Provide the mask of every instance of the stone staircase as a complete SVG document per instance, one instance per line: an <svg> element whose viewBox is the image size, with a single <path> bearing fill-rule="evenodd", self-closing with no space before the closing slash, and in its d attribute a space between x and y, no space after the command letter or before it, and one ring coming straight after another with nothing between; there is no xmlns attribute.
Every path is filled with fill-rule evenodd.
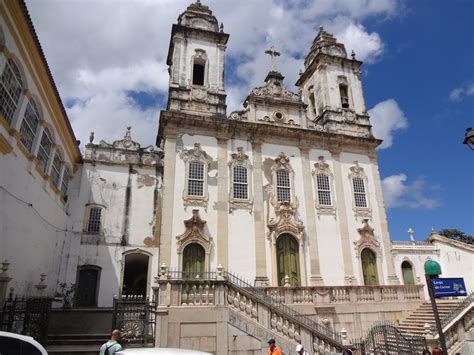
<svg viewBox="0 0 474 355"><path fill-rule="evenodd" d="M432 307L430 302L424 302L416 309L410 312L407 317L399 321L399 328L402 333L410 335L423 336L425 335L425 324L429 324L432 331L436 329L436 325L433 312ZM455 299L447 300L439 300L436 301L440 318L442 320L459 305L462 300Z"/></svg>

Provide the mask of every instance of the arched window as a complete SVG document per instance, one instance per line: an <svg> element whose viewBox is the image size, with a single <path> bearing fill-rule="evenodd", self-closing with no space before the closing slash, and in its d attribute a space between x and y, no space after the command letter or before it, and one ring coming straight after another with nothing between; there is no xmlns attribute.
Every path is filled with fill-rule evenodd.
<svg viewBox="0 0 474 355"><path fill-rule="evenodd" d="M349 101L348 90L348 86L344 84L340 84L339 87L341 103L342 108L349 108Z"/></svg>
<svg viewBox="0 0 474 355"><path fill-rule="evenodd" d="M0 113L5 119L9 124L11 124L16 109L23 89L23 85L21 76L20 71L18 67L12 59L8 59L1 76L0 81Z"/></svg>
<svg viewBox="0 0 474 355"><path fill-rule="evenodd" d="M65 167L61 184L61 194L65 197L67 196L67 192L70 178L71 175L70 171L68 167Z"/></svg>
<svg viewBox="0 0 474 355"><path fill-rule="evenodd" d="M404 261L401 266L402 270L402 274L403 280L405 285L414 285L415 283L415 281L412 266L408 261Z"/></svg>
<svg viewBox="0 0 474 355"><path fill-rule="evenodd" d="M27 105L23 120L22 121L20 129L21 137L21 141L22 143L28 151L28 152L32 153L32 148L35 137L37 132L39 120L39 111L37 106L34 100L30 100Z"/></svg>
<svg viewBox="0 0 474 355"><path fill-rule="evenodd" d="M47 166L51 151L52 145L52 141L51 134L48 128L44 128L39 147L37 155L37 157L40 166L45 173L47 173L46 168L47 170Z"/></svg>
<svg viewBox="0 0 474 355"><path fill-rule="evenodd" d="M192 85L204 86L206 82L206 68L207 56L205 51L201 49L195 49L195 54L192 58Z"/></svg>
<svg viewBox="0 0 474 355"><path fill-rule="evenodd" d="M91 204L86 206L86 218L84 231L90 234L103 234L103 224L105 216L105 209L102 205Z"/></svg>
<svg viewBox="0 0 474 355"><path fill-rule="evenodd" d="M122 290L122 294L127 295L132 295L146 297L148 289L148 280L149 260L149 256L143 253L138 252L134 252L129 254L125 255L125 262L123 278Z"/></svg>
<svg viewBox="0 0 474 355"><path fill-rule="evenodd" d="M60 186L60 175L63 164L63 159L60 152L58 150L55 154L52 165L51 174L52 181L55 186L59 188Z"/></svg>

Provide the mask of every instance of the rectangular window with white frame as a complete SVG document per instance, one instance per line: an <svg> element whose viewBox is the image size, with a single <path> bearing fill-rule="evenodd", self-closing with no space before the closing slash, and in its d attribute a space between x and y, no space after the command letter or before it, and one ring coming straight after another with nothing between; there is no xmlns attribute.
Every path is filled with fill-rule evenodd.
<svg viewBox="0 0 474 355"><path fill-rule="evenodd" d="M204 181L205 183L204 174L204 169L205 171L204 163L200 161L189 161L188 180L188 196L200 196L198 197L204 196Z"/></svg>
<svg viewBox="0 0 474 355"><path fill-rule="evenodd" d="M324 206L332 206L331 192L330 185L330 180L328 175L323 173L316 174L317 192L319 205Z"/></svg>
<svg viewBox="0 0 474 355"><path fill-rule="evenodd" d="M277 201L281 203L284 202L291 202L291 189L289 172L286 170L282 170L282 169L276 171L277 193Z"/></svg>
<svg viewBox="0 0 474 355"><path fill-rule="evenodd" d="M248 200L248 172L246 167L240 166L233 166L233 198L237 199Z"/></svg>
<svg viewBox="0 0 474 355"><path fill-rule="evenodd" d="M355 206L359 208L366 208L368 207L367 203L365 186L363 178L359 177L353 177L352 182L353 180L353 186L354 196Z"/></svg>

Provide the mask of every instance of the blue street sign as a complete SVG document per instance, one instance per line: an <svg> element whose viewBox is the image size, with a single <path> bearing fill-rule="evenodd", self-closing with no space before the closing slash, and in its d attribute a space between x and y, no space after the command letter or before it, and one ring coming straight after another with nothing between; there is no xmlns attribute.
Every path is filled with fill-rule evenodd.
<svg viewBox="0 0 474 355"><path fill-rule="evenodd" d="M433 278L432 280L434 295L437 298L446 297L467 296L467 292L463 278Z"/></svg>

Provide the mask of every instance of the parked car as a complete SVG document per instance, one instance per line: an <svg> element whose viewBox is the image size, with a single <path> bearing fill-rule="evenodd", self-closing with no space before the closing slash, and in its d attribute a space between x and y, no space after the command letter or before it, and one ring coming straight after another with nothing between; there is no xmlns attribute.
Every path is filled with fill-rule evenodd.
<svg viewBox="0 0 474 355"><path fill-rule="evenodd" d="M115 354L117 355L211 355L211 353L185 349L173 348L132 348L130 349L125 349L120 351Z"/></svg>
<svg viewBox="0 0 474 355"><path fill-rule="evenodd" d="M3 355L48 355L48 354L44 347L30 336L27 336L9 332L0 331L0 354Z"/></svg>

